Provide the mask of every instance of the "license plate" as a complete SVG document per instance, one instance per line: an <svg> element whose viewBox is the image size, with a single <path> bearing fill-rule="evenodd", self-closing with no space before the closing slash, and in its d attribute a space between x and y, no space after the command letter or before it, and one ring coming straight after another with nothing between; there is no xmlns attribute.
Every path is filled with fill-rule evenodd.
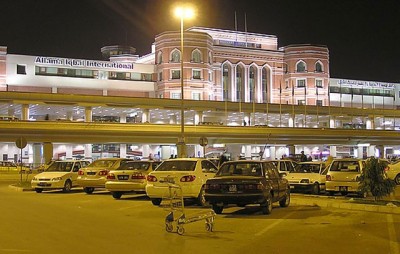
<svg viewBox="0 0 400 254"><path fill-rule="evenodd" d="M40 182L39 181L38 186L49 186L50 184L44 182Z"/></svg>
<svg viewBox="0 0 400 254"><path fill-rule="evenodd" d="M348 191L348 187L346 186L340 186L339 189L339 191Z"/></svg>
<svg viewBox="0 0 400 254"><path fill-rule="evenodd" d="M294 186L291 185L290 188L293 189L294 189Z"/></svg>
<svg viewBox="0 0 400 254"><path fill-rule="evenodd" d="M232 192L236 192L237 190L237 186L235 185L229 185L229 191Z"/></svg>
<svg viewBox="0 0 400 254"><path fill-rule="evenodd" d="M129 176L127 175L119 175L118 178L118 180L128 180L129 178Z"/></svg>

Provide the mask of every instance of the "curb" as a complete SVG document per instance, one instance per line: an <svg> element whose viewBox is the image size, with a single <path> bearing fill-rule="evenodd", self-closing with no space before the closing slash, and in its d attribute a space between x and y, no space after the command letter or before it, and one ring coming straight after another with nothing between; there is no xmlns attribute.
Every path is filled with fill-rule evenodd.
<svg viewBox="0 0 400 254"><path fill-rule="evenodd" d="M33 191L35 189L30 188L26 188L12 185L9 185L8 187L16 191L21 192Z"/></svg>

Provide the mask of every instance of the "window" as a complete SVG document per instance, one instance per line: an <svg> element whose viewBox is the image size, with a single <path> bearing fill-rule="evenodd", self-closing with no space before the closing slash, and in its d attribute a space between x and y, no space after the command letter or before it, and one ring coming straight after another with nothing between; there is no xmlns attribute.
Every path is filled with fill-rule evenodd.
<svg viewBox="0 0 400 254"><path fill-rule="evenodd" d="M195 100L201 100L201 94L196 92L193 92L192 95L192 99Z"/></svg>
<svg viewBox="0 0 400 254"><path fill-rule="evenodd" d="M304 62L302 61L301 61L297 63L296 68L296 72L305 72L306 70L306 66Z"/></svg>
<svg viewBox="0 0 400 254"><path fill-rule="evenodd" d="M315 72L323 72L322 64L319 62L318 61L315 65Z"/></svg>
<svg viewBox="0 0 400 254"><path fill-rule="evenodd" d="M171 70L171 75L172 79L180 79L180 70Z"/></svg>
<svg viewBox="0 0 400 254"><path fill-rule="evenodd" d="M17 65L17 74L27 75L26 74L26 66L24 65Z"/></svg>
<svg viewBox="0 0 400 254"><path fill-rule="evenodd" d="M305 82L307 82L303 79L299 80L297 80L297 87L305 87L306 86Z"/></svg>
<svg viewBox="0 0 400 254"><path fill-rule="evenodd" d="M175 63L179 63L181 58L180 51L176 50L174 50L171 55L171 62Z"/></svg>
<svg viewBox="0 0 400 254"><path fill-rule="evenodd" d="M315 80L316 86L318 88L322 88L323 87L322 82L322 80Z"/></svg>
<svg viewBox="0 0 400 254"><path fill-rule="evenodd" d="M319 106L324 106L322 104L322 100L316 100L316 105Z"/></svg>
<svg viewBox="0 0 400 254"><path fill-rule="evenodd" d="M174 99L180 99L181 98L181 94L179 93L171 93L171 98Z"/></svg>
<svg viewBox="0 0 400 254"><path fill-rule="evenodd" d="M196 63L200 63L201 61L201 52L197 49L195 49L192 53L192 62Z"/></svg>
<svg viewBox="0 0 400 254"><path fill-rule="evenodd" d="M192 73L193 79L201 79L201 71L199 70L192 70Z"/></svg>
<svg viewBox="0 0 400 254"><path fill-rule="evenodd" d="M305 100L298 100L298 105L305 105Z"/></svg>

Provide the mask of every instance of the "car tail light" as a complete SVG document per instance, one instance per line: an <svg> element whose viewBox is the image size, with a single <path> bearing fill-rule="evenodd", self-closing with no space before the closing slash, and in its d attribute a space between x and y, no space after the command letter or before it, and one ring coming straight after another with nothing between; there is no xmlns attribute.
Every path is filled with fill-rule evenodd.
<svg viewBox="0 0 400 254"><path fill-rule="evenodd" d="M78 173L78 175L84 175L84 174L83 170L79 170Z"/></svg>
<svg viewBox="0 0 400 254"><path fill-rule="evenodd" d="M141 173L134 173L133 175L132 173L131 179L145 179L146 177Z"/></svg>
<svg viewBox="0 0 400 254"><path fill-rule="evenodd" d="M109 171L107 170L103 170L99 171L99 173L100 176L104 176L108 175Z"/></svg>
<svg viewBox="0 0 400 254"><path fill-rule="evenodd" d="M386 167L385 167L384 171L389 171L390 169L390 167L388 166Z"/></svg>
<svg viewBox="0 0 400 254"><path fill-rule="evenodd" d="M326 181L331 181L332 179L330 175L326 175Z"/></svg>
<svg viewBox="0 0 400 254"><path fill-rule="evenodd" d="M107 176L107 179L111 180L115 179L115 175L113 173L109 173Z"/></svg>
<svg viewBox="0 0 400 254"><path fill-rule="evenodd" d="M180 182L193 182L195 180L196 176L192 175L186 175L188 176L183 176L180 180Z"/></svg>
<svg viewBox="0 0 400 254"><path fill-rule="evenodd" d="M147 181L150 182L156 182L157 180L157 178L156 177L152 175L148 175L147 177Z"/></svg>

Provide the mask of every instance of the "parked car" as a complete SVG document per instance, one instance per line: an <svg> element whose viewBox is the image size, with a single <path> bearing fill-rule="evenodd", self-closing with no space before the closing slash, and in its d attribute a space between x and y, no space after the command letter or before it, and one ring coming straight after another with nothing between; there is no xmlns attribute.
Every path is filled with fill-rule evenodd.
<svg viewBox="0 0 400 254"><path fill-rule="evenodd" d="M360 182L360 178L362 171L365 166L365 161L362 160L349 158L350 159L334 159L328 167L328 171L326 177L326 190L329 195L332 195L336 193L341 193L342 195L346 195L349 193L353 193L358 194L362 196L366 196L366 193L360 193L359 188Z"/></svg>
<svg viewBox="0 0 400 254"><path fill-rule="evenodd" d="M156 169L156 170L148 174L147 178L146 193L150 198L154 205L160 205L163 197L168 197L168 182L173 182L180 186L182 192L179 194L185 199L195 199L199 205L203 206L207 203L204 198L204 186L208 178L213 178L218 169L212 162L207 159L201 158L179 158L163 161Z"/></svg>
<svg viewBox="0 0 400 254"><path fill-rule="evenodd" d="M125 163L133 160L122 158L104 158L93 161L89 166L84 167L79 170L78 175L77 181L79 186L83 187L83 189L87 194L91 194L97 188L105 188L105 184L107 180L107 176L110 171L116 169Z"/></svg>
<svg viewBox="0 0 400 254"><path fill-rule="evenodd" d="M248 161L239 160L224 163L219 169L214 178L207 180L205 187L205 199L212 205L212 209L218 214L222 213L225 205L232 204L239 206L245 206L249 204L259 204L264 214L271 214L273 202L279 202L281 207L287 207L290 202L290 186L288 180L283 177L285 173L280 173L276 167L274 162L270 161Z"/></svg>
<svg viewBox="0 0 400 254"><path fill-rule="evenodd" d="M64 161L55 161L43 172L34 176L31 181L31 185L34 190L38 193L40 193L44 190L62 189L65 192L70 192L72 188L78 186L77 182L78 172L80 168L87 166L90 162L86 160L66 160Z"/></svg>
<svg viewBox="0 0 400 254"><path fill-rule="evenodd" d="M8 161L0 161L0 171L3 172L18 172L22 173L26 172L30 172L30 168L23 166L18 165L14 162Z"/></svg>
<svg viewBox="0 0 400 254"><path fill-rule="evenodd" d="M307 162L299 162L296 166L293 171L291 171L287 178L290 184L290 188L293 190L303 191L310 192L314 194L320 194L321 191L325 191L325 188L327 169L325 166L325 162L317 161L311 161Z"/></svg>
<svg viewBox="0 0 400 254"><path fill-rule="evenodd" d="M395 162L397 163L392 164L388 164L388 168L387 169L386 174L388 178L395 181L397 185L400 185L400 161Z"/></svg>
<svg viewBox="0 0 400 254"><path fill-rule="evenodd" d="M116 169L109 172L107 176L107 180L105 186L106 189L111 192L112 196L116 199L120 199L123 194L131 192L145 192L145 187L147 183L147 175L154 170L162 162L158 161L127 161L120 166Z"/></svg>
<svg viewBox="0 0 400 254"><path fill-rule="evenodd" d="M275 165L280 173L286 173L287 176L291 171L293 171L295 167L297 164L297 162L292 161L294 160L287 159L283 159L281 160L271 160Z"/></svg>

